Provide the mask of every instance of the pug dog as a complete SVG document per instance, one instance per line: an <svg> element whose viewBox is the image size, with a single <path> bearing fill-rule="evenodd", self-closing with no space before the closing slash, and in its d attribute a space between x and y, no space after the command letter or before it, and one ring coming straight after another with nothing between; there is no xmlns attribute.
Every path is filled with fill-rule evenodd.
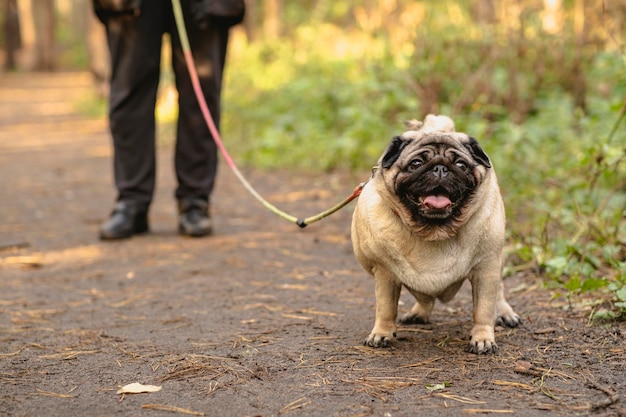
<svg viewBox="0 0 626 417"><path fill-rule="evenodd" d="M402 324L428 323L436 298L445 303L451 300L467 279L471 282L473 303L473 324L467 351L478 354L497 352L494 331L495 324L516 327L522 322L505 299L502 279L503 249L505 238L505 211L495 172L489 158L474 138L456 131L452 120L446 116L428 115L423 122L414 120L406 123L407 130L392 140L380 158L370 180L365 184L355 207L351 230L354 253L364 270L374 276L376 305L375 324L364 344L374 347L388 347L395 338L398 303L403 286L417 299L411 310L399 319Z"/></svg>

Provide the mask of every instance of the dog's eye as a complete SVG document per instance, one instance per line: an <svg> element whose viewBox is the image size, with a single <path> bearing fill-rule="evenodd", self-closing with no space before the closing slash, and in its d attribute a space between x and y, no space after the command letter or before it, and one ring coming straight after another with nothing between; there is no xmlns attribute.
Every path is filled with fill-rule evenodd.
<svg viewBox="0 0 626 417"><path fill-rule="evenodd" d="M455 161L456 168L457 166L460 170L465 171L468 169L468 165L463 161L459 160L456 163Z"/></svg>
<svg viewBox="0 0 626 417"><path fill-rule="evenodd" d="M422 166L423 164L423 162L419 159L414 159L410 161L409 165L409 169L414 170Z"/></svg>

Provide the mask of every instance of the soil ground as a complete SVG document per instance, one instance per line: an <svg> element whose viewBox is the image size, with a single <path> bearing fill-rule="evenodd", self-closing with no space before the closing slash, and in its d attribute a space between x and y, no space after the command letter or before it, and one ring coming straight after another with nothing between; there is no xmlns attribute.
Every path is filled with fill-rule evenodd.
<svg viewBox="0 0 626 417"><path fill-rule="evenodd" d="M397 342L389 350L364 347L362 343L374 324L373 280L361 270L352 253L349 233L351 207L302 230L265 211L222 165L212 208L216 228L214 236L195 240L177 235L171 146L160 146L158 188L150 215L151 233L120 242L100 242L96 232L113 205L110 141L105 120L77 115L73 106L92 88L88 74L2 74L0 87L0 416L157 416L182 415L229 416L447 416L472 415L567 416L577 415L626 416L626 323L589 324L589 309L569 308L527 273L506 279L510 303L524 318L522 328L497 330L499 354L478 356L464 351L471 324L471 296L467 284L452 304L436 306L432 324L401 328ZM298 215L311 215L341 200L361 179L346 174L312 175L307 173L246 171L248 177L271 202ZM118 387L135 382L162 387L159 392L117 395ZM407 311L412 301L403 293L401 311Z"/></svg>

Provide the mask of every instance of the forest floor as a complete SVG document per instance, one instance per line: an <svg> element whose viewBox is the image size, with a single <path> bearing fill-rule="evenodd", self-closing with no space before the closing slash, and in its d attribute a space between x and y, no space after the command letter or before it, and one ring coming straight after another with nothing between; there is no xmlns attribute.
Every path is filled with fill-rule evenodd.
<svg viewBox="0 0 626 417"><path fill-rule="evenodd" d="M113 205L110 141L105 120L77 114L74 105L90 92L91 82L88 73L67 74L3 74L0 79L0 410L2 416L157 416L182 415L229 416L447 416L472 415L567 416L626 416L626 323L589 323L589 308L570 306L526 272L506 279L509 302L524 319L523 327L497 330L498 354L480 356L464 352L471 324L471 296L468 284L451 304L436 306L431 324L401 328L396 343L386 350L362 346L375 320L373 280L361 270L352 253L349 235L352 206L303 230L268 213L242 188L223 163L212 207L216 234L198 240L177 235L171 145L160 145L157 191L150 213L151 233L120 242L99 242L98 229ZM244 170L251 181L274 204L298 215L311 215L339 201L369 175ZM118 388L134 382L161 387L156 393L120 394ZM400 308L404 313L411 305L410 298L403 294Z"/></svg>

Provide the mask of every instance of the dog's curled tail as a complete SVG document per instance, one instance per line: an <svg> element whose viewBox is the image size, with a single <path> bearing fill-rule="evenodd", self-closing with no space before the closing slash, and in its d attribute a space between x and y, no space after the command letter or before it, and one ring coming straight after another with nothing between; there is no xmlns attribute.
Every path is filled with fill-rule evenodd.
<svg viewBox="0 0 626 417"><path fill-rule="evenodd" d="M440 115L428 114L425 118L423 122L415 119L411 120L405 122L406 127L410 130L418 131L431 132L455 132L455 127L454 123L450 117L444 115Z"/></svg>

